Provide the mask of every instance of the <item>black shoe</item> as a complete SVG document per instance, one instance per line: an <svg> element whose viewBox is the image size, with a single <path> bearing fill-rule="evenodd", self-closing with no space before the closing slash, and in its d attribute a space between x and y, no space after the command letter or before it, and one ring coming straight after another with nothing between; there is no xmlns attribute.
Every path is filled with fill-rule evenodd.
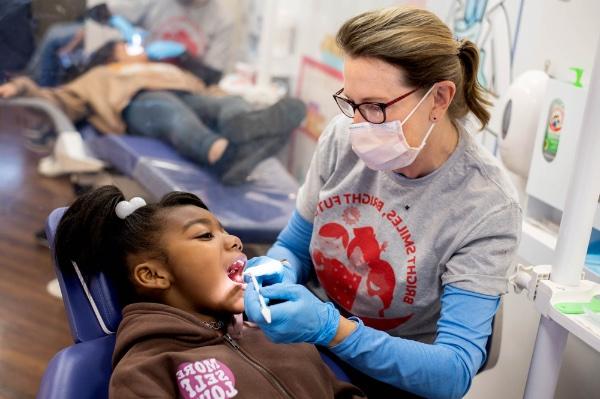
<svg viewBox="0 0 600 399"><path fill-rule="evenodd" d="M211 170L219 176L221 181L227 185L238 185L246 182L247 178L258 164L269 157L275 155L284 147L288 137L286 136L280 137L268 137L257 139L253 141L241 144L235 144L230 142L222 157L216 163L211 166Z"/></svg>
<svg viewBox="0 0 600 399"><path fill-rule="evenodd" d="M301 100L289 97L280 100L271 106L263 109L238 114L221 124L221 133L232 142L237 143L245 143L259 138L268 137L287 136L296 128L300 125L306 115L306 106Z"/></svg>

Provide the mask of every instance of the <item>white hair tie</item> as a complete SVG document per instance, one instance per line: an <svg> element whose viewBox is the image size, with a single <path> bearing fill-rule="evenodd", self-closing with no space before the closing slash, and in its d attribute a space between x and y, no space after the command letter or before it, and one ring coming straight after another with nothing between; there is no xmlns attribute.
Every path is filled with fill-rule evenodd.
<svg viewBox="0 0 600 399"><path fill-rule="evenodd" d="M127 201L122 201L118 203L115 209L116 214L121 220L126 218L138 209L146 205L145 199L138 197L134 197Z"/></svg>

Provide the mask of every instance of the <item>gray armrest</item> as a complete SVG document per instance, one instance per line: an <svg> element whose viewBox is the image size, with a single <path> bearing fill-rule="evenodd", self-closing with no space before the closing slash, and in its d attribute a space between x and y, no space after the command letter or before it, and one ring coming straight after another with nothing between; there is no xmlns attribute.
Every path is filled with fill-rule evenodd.
<svg viewBox="0 0 600 399"><path fill-rule="evenodd" d="M36 109L45 112L52 120L57 133L66 132L72 132L76 130L73 124L63 111L53 104L46 100L38 98L33 98L19 97L21 98L5 99L0 99L0 106L6 107L7 106L16 106Z"/></svg>

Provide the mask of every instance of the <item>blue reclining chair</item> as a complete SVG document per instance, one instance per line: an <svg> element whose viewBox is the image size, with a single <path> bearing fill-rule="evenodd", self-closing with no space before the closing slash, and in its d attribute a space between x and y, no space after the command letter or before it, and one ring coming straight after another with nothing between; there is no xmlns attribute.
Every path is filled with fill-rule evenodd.
<svg viewBox="0 0 600 399"><path fill-rule="evenodd" d="M59 352L51 359L43 376L37 398L42 399L104 399L108 397L108 388L112 367L111 359L115 343L115 333L121 318L121 307L118 302L113 285L103 274L83 276L75 265L58 265L55 260L54 265L62 294L66 312L73 338L75 343ZM54 261L54 239L57 226L67 208L59 208L51 212L47 222L46 231ZM349 379L337 364L323 353L323 359L340 379L348 381Z"/></svg>
<svg viewBox="0 0 600 399"><path fill-rule="evenodd" d="M295 199L299 184L288 172L276 157L268 157L253 170L248 178L248 182L237 186L225 186L213 175L176 152L171 146L157 139L130 135L98 135L90 125L81 130L85 140L98 158L113 166L122 173L132 178L157 199L172 191L182 191L191 192L199 196L219 219L221 223L228 232L237 236L245 243L266 244L273 243L279 233L286 225L295 208Z"/></svg>
<svg viewBox="0 0 600 399"><path fill-rule="evenodd" d="M108 384L112 368L111 362L115 339L114 335L121 318L121 310L114 294L114 290L104 275L84 276L72 265L59 265L54 262L55 269L61 290L68 320L75 344L58 352L49 363L42 380L37 398L42 399L96 399L108 397ZM47 220L46 232L54 260L54 239L57 226L66 208L59 208L52 212Z"/></svg>

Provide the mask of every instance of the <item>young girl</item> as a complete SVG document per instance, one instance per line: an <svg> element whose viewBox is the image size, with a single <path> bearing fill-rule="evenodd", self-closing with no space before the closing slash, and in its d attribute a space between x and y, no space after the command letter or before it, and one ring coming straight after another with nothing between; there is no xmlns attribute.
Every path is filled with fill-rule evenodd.
<svg viewBox="0 0 600 399"><path fill-rule="evenodd" d="M245 286L241 276L247 260L240 239L225 232L219 222L198 197L190 193L175 192L168 194L159 203L146 205L139 197L127 202L120 190L113 186L104 186L79 197L65 213L57 229L55 243L57 262L68 265L73 260L87 274L102 272L115 283L119 298L124 305L122 321L117 332L113 361L113 373L110 383L110 397L122 399L146 397L161 398L344 398L363 397L362 392L352 385L338 381L322 362L314 346L306 344L275 344L268 341L259 329L246 324L235 324L233 316L243 312Z"/></svg>

